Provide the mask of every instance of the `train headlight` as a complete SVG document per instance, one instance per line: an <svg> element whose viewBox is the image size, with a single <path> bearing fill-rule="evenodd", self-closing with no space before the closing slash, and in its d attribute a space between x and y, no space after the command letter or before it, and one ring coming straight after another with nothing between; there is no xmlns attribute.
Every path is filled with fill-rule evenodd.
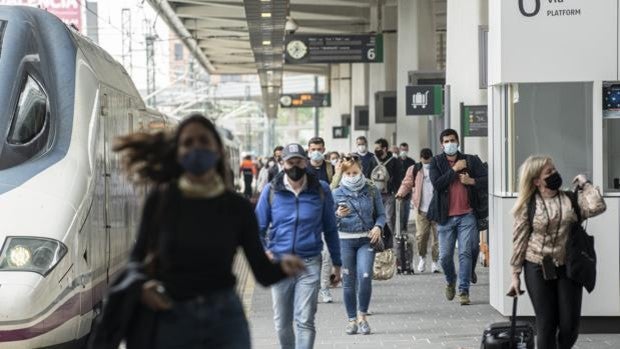
<svg viewBox="0 0 620 349"><path fill-rule="evenodd" d="M45 276L54 268L67 252L66 246L60 242L52 239L28 237L7 237L0 253L0 271L29 271L38 273Z"/></svg>

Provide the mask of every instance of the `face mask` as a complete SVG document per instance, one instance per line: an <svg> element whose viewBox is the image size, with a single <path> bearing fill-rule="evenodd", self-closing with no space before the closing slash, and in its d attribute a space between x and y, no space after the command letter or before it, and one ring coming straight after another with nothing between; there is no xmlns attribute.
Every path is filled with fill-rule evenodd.
<svg viewBox="0 0 620 349"><path fill-rule="evenodd" d="M551 190L558 190L562 185L562 178L558 172L555 172L549 176L544 180L546 184L546 187Z"/></svg>
<svg viewBox="0 0 620 349"><path fill-rule="evenodd" d="M275 162L274 161L270 161L268 164L269 169L270 168L274 166L275 164Z"/></svg>
<svg viewBox="0 0 620 349"><path fill-rule="evenodd" d="M346 188L352 191L358 191L362 189L365 185L366 184L365 177L361 173L356 176L343 176L341 180L341 185Z"/></svg>
<svg viewBox="0 0 620 349"><path fill-rule="evenodd" d="M443 145L444 149L444 151L447 155L451 156L456 154L458 150L458 144L456 143L447 143Z"/></svg>
<svg viewBox="0 0 620 349"><path fill-rule="evenodd" d="M406 159L408 155L408 152L404 151L401 151L400 153L400 157L404 159Z"/></svg>
<svg viewBox="0 0 620 349"><path fill-rule="evenodd" d="M398 156L398 154L396 153L392 153L392 157L395 158L399 157Z"/></svg>
<svg viewBox="0 0 620 349"><path fill-rule="evenodd" d="M289 178L295 182L301 180L305 174L305 169L300 168L300 167L295 166L288 169L283 170Z"/></svg>
<svg viewBox="0 0 620 349"><path fill-rule="evenodd" d="M358 145L357 148L359 153L361 154L365 154L367 151L367 146L365 145Z"/></svg>
<svg viewBox="0 0 620 349"><path fill-rule="evenodd" d="M378 158L382 158L384 154L384 151L382 150L375 150L375 154Z"/></svg>
<svg viewBox="0 0 620 349"><path fill-rule="evenodd" d="M200 176L204 174L211 169L215 167L219 159L219 155L212 151L205 149L194 149L189 152L181 159L180 163L184 170L195 176Z"/></svg>
<svg viewBox="0 0 620 349"><path fill-rule="evenodd" d="M310 159L313 161L317 162L323 160L324 158L323 154L318 151L314 151L310 153Z"/></svg>
<svg viewBox="0 0 620 349"><path fill-rule="evenodd" d="M337 166L338 162L338 159L335 159L330 161L333 166Z"/></svg>

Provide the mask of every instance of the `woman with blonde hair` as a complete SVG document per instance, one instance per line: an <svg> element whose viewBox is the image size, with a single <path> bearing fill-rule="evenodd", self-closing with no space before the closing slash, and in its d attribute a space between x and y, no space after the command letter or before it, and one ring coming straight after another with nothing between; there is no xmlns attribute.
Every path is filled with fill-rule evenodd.
<svg viewBox="0 0 620 349"><path fill-rule="evenodd" d="M373 268L375 253L373 247L383 242L381 235L386 219L384 208L379 190L362 173L362 164L359 156L350 154L342 157L341 170L342 176L339 187L333 191L341 250L342 262L342 273L344 302L349 322L344 330L348 334L370 334L371 330L366 318L371 297Z"/></svg>
<svg viewBox="0 0 620 349"><path fill-rule="evenodd" d="M537 332L537 349L570 348L577 341L582 299L582 286L566 276L566 244L573 223L579 218L573 209L571 193L560 190L562 186L562 179L550 157L538 155L528 157L520 168L519 189L518 199L514 207L513 254L510 262L513 270L512 281L509 291L509 296L518 296L521 292L520 271L525 270L525 283L535 311ZM572 182L578 186L577 201L583 220L605 212L605 203L600 193L584 175L580 173ZM529 216L533 218L531 224Z"/></svg>

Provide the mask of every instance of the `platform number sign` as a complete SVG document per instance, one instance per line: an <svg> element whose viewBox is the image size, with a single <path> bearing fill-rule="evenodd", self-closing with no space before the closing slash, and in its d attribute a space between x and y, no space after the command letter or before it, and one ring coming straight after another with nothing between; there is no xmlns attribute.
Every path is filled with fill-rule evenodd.
<svg viewBox="0 0 620 349"><path fill-rule="evenodd" d="M347 35L325 34L290 34L285 37L285 46L284 55L286 64L320 64L343 63L378 63L383 62L383 38L382 34L355 34Z"/></svg>
<svg viewBox="0 0 620 349"><path fill-rule="evenodd" d="M519 4L519 9L522 15L526 17L531 17L536 16L539 12L541 7L541 3L540 0L517 0ZM530 11L529 12L526 8L526 2L533 3L534 3L534 9Z"/></svg>

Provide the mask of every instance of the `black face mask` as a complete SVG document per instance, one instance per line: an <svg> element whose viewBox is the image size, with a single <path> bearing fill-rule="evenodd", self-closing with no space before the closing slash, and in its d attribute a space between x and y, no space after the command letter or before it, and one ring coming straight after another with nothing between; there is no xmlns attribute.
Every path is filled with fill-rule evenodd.
<svg viewBox="0 0 620 349"><path fill-rule="evenodd" d="M545 178L546 187L551 190L558 190L562 185L562 178L558 172L555 172L549 176Z"/></svg>
<svg viewBox="0 0 620 349"><path fill-rule="evenodd" d="M290 168L284 170L284 171L289 178L294 181L299 181L306 174L305 169L300 168L300 167L295 166Z"/></svg>
<svg viewBox="0 0 620 349"><path fill-rule="evenodd" d="M384 155L384 151L382 150L375 150L374 154L375 152L375 154L378 158L382 158Z"/></svg>

